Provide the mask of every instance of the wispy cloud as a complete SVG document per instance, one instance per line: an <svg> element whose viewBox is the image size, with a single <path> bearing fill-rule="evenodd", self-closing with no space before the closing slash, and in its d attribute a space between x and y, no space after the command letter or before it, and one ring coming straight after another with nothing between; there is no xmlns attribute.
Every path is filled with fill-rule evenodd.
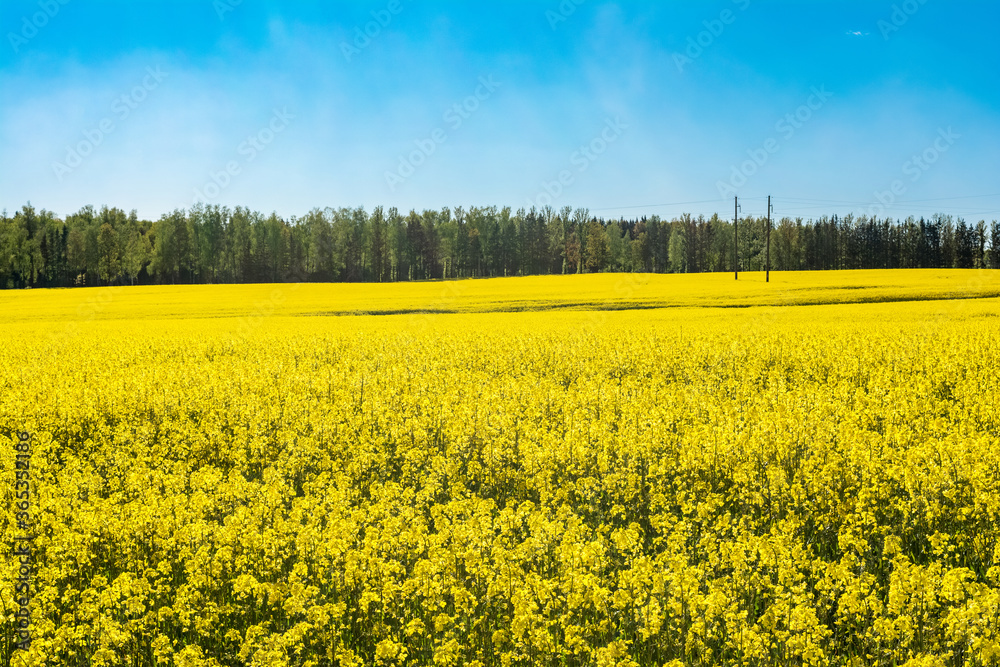
<svg viewBox="0 0 1000 667"><path fill-rule="evenodd" d="M0 99L0 208L16 209L28 201L66 215L86 204L119 206L151 219L190 202L196 188L220 187L214 202L292 216L316 206L356 205L438 209L444 205L521 205L560 175L573 153L594 139L606 119L620 118L631 128L583 173L576 171L560 202L608 211L649 201L697 201L718 197L719 164L741 166L775 131L775 121L798 107L812 84L842 92L759 170L745 196L783 194L863 201L895 178L900 166L937 126L959 126L967 138L918 184L924 199L956 191L992 192L1000 146L1000 79L990 35L1000 16L1000 2L984 6L973 23L956 4L939 5L933 22L915 20L885 49L874 24L845 28L841 35L860 42L828 59L836 25L860 20L844 3L832 15L828 3L806 3L790 14L774 3L725 2L732 14L695 3L643 3L546 0L526 22L523 3L422 3L403 0L404 10L387 18L396 0L330 4L326 10L280 0L218 0L235 9L219 21L211 1L145 0L109 13L70 2L21 50L0 47ZM406 185L390 192L384 176L440 126L448 137ZM492 74L504 86L454 133L442 116L457 103L475 105L478 80ZM287 108L295 121L250 162L239 147L260 137L275 111ZM40 0L0 0L0 23L18 31L22 17L36 15ZM116 99L138 99L149 66L170 76L121 122ZM695 66L678 75L673 56L690 48L689 36L703 52ZM60 181L52 165L94 145L91 154ZM543 12L577 7L554 31ZM760 43L759 34L776 26L787 39ZM119 39L137 25L149 27L132 40ZM342 44L364 51L346 60ZM100 128L105 118L115 121L112 134ZM959 42L963 50L937 48Z"/></svg>

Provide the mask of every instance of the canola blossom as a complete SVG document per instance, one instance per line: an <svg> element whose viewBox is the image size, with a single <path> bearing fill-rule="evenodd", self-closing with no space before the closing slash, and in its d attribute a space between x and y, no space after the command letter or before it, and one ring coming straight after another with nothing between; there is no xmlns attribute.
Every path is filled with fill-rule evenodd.
<svg viewBox="0 0 1000 667"><path fill-rule="evenodd" d="M8 546L0 560L1 664L182 667L368 665L997 665L1000 656L1000 279L988 271L893 271L759 276L578 276L388 285L189 286L4 292L0 372L0 529ZM30 645L14 649L19 627L17 539L31 537ZM30 475L17 465L19 433L30 434ZM19 516L17 482L30 479L30 506Z"/></svg>

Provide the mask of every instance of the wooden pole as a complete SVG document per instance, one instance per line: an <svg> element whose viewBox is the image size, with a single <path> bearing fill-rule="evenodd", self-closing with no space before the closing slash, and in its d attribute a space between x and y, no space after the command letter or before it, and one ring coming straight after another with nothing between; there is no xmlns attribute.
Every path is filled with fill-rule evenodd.
<svg viewBox="0 0 1000 667"><path fill-rule="evenodd" d="M769 262L770 250L771 215L771 197L768 196L767 228L766 241L766 258L765 262L766 266L766 282L769 283L770 261Z"/></svg>
<svg viewBox="0 0 1000 667"><path fill-rule="evenodd" d="M735 280L738 280L739 269L738 258L738 213L739 209L738 200L738 196L734 198L734 262Z"/></svg>

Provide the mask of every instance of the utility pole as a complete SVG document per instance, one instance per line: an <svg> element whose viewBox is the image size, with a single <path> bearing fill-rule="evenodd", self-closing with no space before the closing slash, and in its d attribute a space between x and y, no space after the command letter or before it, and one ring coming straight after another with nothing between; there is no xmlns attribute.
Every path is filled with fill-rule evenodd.
<svg viewBox="0 0 1000 667"><path fill-rule="evenodd" d="M739 211L738 196L734 198L734 260L735 280L738 280L739 269L738 258L738 217Z"/></svg>
<svg viewBox="0 0 1000 667"><path fill-rule="evenodd" d="M771 215L772 211L771 196L768 196L767 226L766 239L766 258L765 262L766 268L766 282L769 283L770 261L769 262L770 250Z"/></svg>

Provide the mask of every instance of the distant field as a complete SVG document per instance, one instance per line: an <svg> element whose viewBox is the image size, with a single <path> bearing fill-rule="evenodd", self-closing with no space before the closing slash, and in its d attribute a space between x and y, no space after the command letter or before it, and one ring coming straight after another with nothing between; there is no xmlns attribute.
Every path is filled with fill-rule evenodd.
<svg viewBox="0 0 1000 667"><path fill-rule="evenodd" d="M389 284L210 285L0 291L0 302L6 322L123 319L184 319L196 317L239 317L257 314L300 316L390 314L421 312L464 313L562 309L599 310L680 307L703 307L707 308L983 298L1000 297L1000 272L987 270L898 270L894 271L859 271L772 273L770 284L765 284L763 273L742 273L738 282L731 274L602 274Z"/></svg>
<svg viewBox="0 0 1000 667"><path fill-rule="evenodd" d="M13 652L21 561L8 548L0 558L0 602L4 615L0 664L236 666L249 665L996 665L1000 646L1000 279L988 271L874 271L760 275L598 275L385 285L172 286L0 292L0 496L0 533L32 548L31 649Z"/></svg>

